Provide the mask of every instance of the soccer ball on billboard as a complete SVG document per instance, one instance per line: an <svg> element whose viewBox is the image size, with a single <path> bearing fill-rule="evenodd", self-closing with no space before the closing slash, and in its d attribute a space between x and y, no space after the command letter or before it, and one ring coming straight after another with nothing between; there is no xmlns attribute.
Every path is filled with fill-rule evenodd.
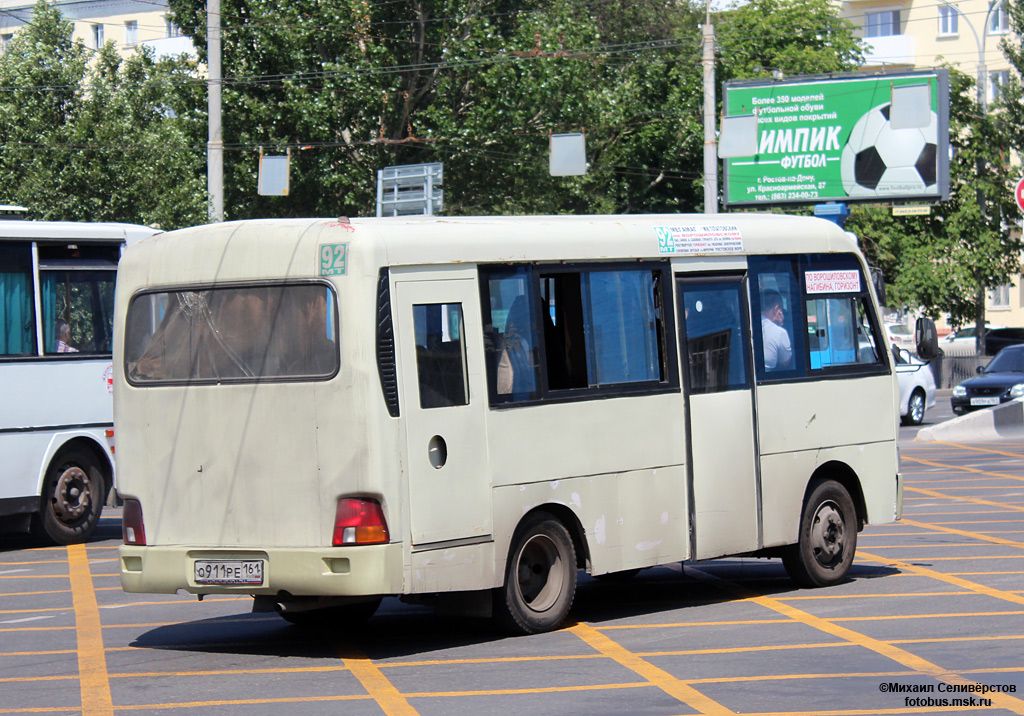
<svg viewBox="0 0 1024 716"><path fill-rule="evenodd" d="M930 111L930 122L926 127L893 129L889 120L890 103L886 103L872 108L855 123L842 153L840 166L842 183L848 198L917 195L937 194L937 142L938 116L934 111Z"/></svg>

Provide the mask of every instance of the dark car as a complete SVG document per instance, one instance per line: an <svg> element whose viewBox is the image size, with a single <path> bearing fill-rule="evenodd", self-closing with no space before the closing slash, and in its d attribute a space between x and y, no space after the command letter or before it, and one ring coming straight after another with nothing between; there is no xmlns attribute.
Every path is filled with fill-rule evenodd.
<svg viewBox="0 0 1024 716"><path fill-rule="evenodd" d="M1011 345L1024 345L1024 328L1018 328L1012 327L1006 328L990 329L986 334L985 338L986 344L985 351L986 355L996 355L1004 348Z"/></svg>
<svg viewBox="0 0 1024 716"><path fill-rule="evenodd" d="M954 388L951 400L953 412L959 414L985 407L996 405L1024 396L1024 344L1005 347L983 368L979 368L979 375L961 383Z"/></svg>

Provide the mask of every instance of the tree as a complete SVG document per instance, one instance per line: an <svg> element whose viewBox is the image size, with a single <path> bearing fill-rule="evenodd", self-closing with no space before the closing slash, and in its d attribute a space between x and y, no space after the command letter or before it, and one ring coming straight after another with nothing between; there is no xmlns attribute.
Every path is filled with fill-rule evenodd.
<svg viewBox="0 0 1024 716"><path fill-rule="evenodd" d="M206 121L194 111L198 100L195 63L183 59L159 61L143 50L123 62L109 43L94 58L81 43L72 41L72 24L42 0L34 8L33 20L10 41L0 60L0 86L10 90L0 94L0 181L8 190L5 200L25 205L34 219L138 222L173 228L201 222L205 217L205 191L200 177L204 154L195 137Z"/></svg>
<svg viewBox="0 0 1024 716"><path fill-rule="evenodd" d="M699 175L688 160L700 146L690 99L700 90L697 69L692 62L694 21L689 8L658 0L502 0L485 4L475 0L413 0L401 3L369 3L362 0L345 0L326 6L315 0L297 0L284 7L268 0L223 0L224 125L226 152L226 211L230 216L372 214L377 170L383 166L433 161L445 162L445 214L566 212L678 211L692 208ZM591 170L581 178L552 178L547 171L549 133L584 130ZM256 155L260 147L293 150L292 187L289 197L256 197ZM174 19L205 54L205 4L200 0L171 0ZM688 27L690 37L682 44L673 37L678 27Z"/></svg>
<svg viewBox="0 0 1024 716"><path fill-rule="evenodd" d="M921 306L933 319L947 313L955 326L967 321L984 325L986 290L1009 282L1020 270L1021 241L1013 227L1018 213L1012 196L1013 172L1009 157L1010 127L998 111L986 114L977 103L974 79L955 69L950 69L950 142L954 157L950 163L950 199L936 206L931 216L894 220L879 209L856 209L846 227L861 236L866 255L885 269L887 282L892 284L891 298L900 305ZM984 350L983 336L979 336L978 351Z"/></svg>

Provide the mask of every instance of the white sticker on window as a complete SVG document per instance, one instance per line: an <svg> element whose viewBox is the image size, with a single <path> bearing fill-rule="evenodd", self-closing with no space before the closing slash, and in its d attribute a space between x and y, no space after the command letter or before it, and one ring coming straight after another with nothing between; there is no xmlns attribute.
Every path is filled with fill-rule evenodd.
<svg viewBox="0 0 1024 716"><path fill-rule="evenodd" d="M659 254L688 255L731 253L741 253L743 249L743 241L739 227L735 225L698 225L694 226L654 227L658 240Z"/></svg>
<svg viewBox="0 0 1024 716"><path fill-rule="evenodd" d="M805 272L806 293L811 294L834 293L857 293L861 291L860 273L856 270L838 270L834 271L809 271Z"/></svg>

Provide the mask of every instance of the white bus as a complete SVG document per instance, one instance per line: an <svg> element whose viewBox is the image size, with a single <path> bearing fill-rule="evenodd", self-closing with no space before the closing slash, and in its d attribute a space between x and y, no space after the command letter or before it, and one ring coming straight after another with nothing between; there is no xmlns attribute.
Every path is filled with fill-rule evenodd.
<svg viewBox="0 0 1024 716"><path fill-rule="evenodd" d="M127 592L253 595L255 611L276 611L293 623L364 617L388 594L412 600L448 596L491 612L514 632L554 629L565 617L574 597L578 568L599 576L663 564L742 554L781 558L791 576L802 585L830 585L847 577L862 526L899 520L903 499L897 452L897 389L866 267L852 237L825 220L764 215L666 216L266 220L197 227L153 237L129 248L121 262L116 301L115 415L120 492L125 501L119 578Z"/></svg>
<svg viewBox="0 0 1024 716"><path fill-rule="evenodd" d="M0 220L0 413L0 529L32 531L46 541L64 544L85 540L94 529L114 481L112 405L112 333L116 266L125 244L156 232L137 225Z"/></svg>

